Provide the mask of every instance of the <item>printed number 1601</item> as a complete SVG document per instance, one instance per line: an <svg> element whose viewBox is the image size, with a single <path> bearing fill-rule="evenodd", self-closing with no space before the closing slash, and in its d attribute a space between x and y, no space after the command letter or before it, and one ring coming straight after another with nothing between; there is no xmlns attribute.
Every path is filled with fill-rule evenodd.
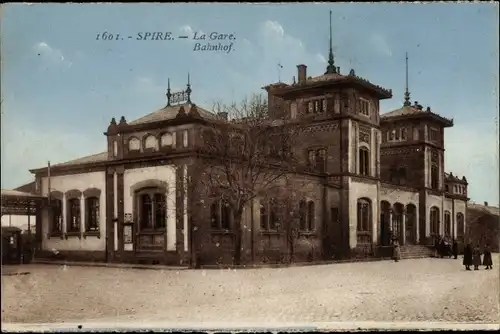
<svg viewBox="0 0 500 334"><path fill-rule="evenodd" d="M118 40L120 39L120 35L118 34L112 34L105 32L97 34L96 39L97 40Z"/></svg>

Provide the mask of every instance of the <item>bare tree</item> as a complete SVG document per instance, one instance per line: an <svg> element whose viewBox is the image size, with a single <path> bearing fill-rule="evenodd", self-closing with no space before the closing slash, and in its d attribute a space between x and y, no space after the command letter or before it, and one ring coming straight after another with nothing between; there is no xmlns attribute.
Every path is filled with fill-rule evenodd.
<svg viewBox="0 0 500 334"><path fill-rule="evenodd" d="M269 109L266 100L260 95L254 95L250 99L246 99L239 104L224 105L219 103L214 107L219 119L203 130L204 148L201 153L197 168L202 170L199 174L200 178L211 196L221 200L230 211L232 216L232 225L235 235L234 261L237 265L241 263L242 248L242 217L245 206L258 196L265 195L267 191L294 172L298 162L292 150L298 137L299 127L286 116L279 119L269 117Z"/></svg>

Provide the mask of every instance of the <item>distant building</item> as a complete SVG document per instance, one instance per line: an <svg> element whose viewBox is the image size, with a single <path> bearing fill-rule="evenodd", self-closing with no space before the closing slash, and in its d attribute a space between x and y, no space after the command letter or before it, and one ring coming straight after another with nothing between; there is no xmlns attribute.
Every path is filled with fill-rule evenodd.
<svg viewBox="0 0 500 334"><path fill-rule="evenodd" d="M500 252L499 242L500 244L500 209L497 207L488 205L488 203L484 201L484 205L469 203L467 213L467 229L466 234L468 239L474 244L478 243L482 246L489 244L493 252Z"/></svg>

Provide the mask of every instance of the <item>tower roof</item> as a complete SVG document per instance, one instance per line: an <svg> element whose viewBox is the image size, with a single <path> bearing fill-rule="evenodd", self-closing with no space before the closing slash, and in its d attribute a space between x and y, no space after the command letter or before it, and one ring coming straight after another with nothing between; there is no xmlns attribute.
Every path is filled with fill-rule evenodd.
<svg viewBox="0 0 500 334"><path fill-rule="evenodd" d="M391 122L400 120L428 118L438 122L445 127L453 127L453 119L449 119L431 111L430 106L425 110L415 101L414 105L404 106L400 108L380 115L381 123L386 122Z"/></svg>

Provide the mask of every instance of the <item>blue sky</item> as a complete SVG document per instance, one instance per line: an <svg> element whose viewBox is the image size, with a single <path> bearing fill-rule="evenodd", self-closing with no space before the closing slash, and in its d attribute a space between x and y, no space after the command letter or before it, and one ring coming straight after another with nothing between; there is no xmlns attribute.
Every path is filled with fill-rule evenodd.
<svg viewBox="0 0 500 334"><path fill-rule="evenodd" d="M105 131L111 118L123 116L131 120L165 106L165 91L168 77L176 90L184 88L190 72L194 102L209 109L215 101L237 101L260 90L262 86L278 80L278 62L283 65L280 75L283 82L291 82L298 64L308 64L308 75L319 75L325 71L328 48L328 11L333 10L333 40L337 66L346 74L352 67L357 74L377 84L393 90L394 98L381 104L383 113L402 106L405 77L405 52L409 53L410 90L414 99L444 116L454 118L455 127L446 130L446 170L469 179L469 195L474 201L498 204L498 5L486 4L310 4L277 5L225 4L137 4L123 5L95 4L70 4L4 5L2 16L1 80L2 96L2 188L11 188L33 180L27 169L45 166L48 160L57 163L106 150ZM235 33L234 50L228 54L213 52L193 52L194 40L142 41L127 38L119 41L96 41L96 34L104 32L136 37L139 32L170 31L175 35L196 32Z"/></svg>

